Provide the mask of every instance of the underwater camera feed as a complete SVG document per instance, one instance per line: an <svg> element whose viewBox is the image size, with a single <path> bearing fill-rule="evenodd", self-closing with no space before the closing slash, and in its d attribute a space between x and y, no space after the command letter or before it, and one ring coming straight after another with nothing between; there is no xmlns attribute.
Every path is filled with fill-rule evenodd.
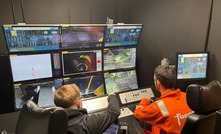
<svg viewBox="0 0 221 134"><path fill-rule="evenodd" d="M119 92L128 90L137 89L138 87L136 72L135 70L130 70L132 71L124 71L120 72L108 73L104 74L105 82L106 92L107 94L111 92Z"/></svg>
<svg viewBox="0 0 221 134"><path fill-rule="evenodd" d="M104 52L104 70L107 70L122 69L135 67L136 57L136 48L121 48L117 49L105 49Z"/></svg>

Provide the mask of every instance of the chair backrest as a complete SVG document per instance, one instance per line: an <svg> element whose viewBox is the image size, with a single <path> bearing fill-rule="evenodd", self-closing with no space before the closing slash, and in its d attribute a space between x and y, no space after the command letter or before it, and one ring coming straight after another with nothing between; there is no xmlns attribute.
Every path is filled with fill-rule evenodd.
<svg viewBox="0 0 221 134"><path fill-rule="evenodd" d="M213 81L207 85L203 86L195 84L191 84L187 89L186 93L187 103L188 105L195 113L189 115L187 118L183 128L181 132L181 134L213 134L215 126L216 115L216 111L221 108L221 86L220 82L216 81Z"/></svg>
<svg viewBox="0 0 221 134"><path fill-rule="evenodd" d="M37 106L33 101L29 100L23 107L20 112L16 128L15 133L18 134L66 134L67 132L68 121L66 112L63 108L57 107L42 108Z"/></svg>
<svg viewBox="0 0 221 134"><path fill-rule="evenodd" d="M214 131L214 134L221 134L221 110L217 111L216 112L216 123Z"/></svg>

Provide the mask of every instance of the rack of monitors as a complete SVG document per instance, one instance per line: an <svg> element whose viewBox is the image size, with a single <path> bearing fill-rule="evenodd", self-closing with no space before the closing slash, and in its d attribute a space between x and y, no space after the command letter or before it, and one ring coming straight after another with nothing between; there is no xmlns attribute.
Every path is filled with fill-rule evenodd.
<svg viewBox="0 0 221 134"><path fill-rule="evenodd" d="M76 25L68 24L70 25L3 25L4 32L9 54L10 63L14 87L15 105L15 109L20 109L28 99L32 99L37 105L46 107L54 105L53 98L54 92L60 87L65 84L71 84L75 83L80 89L81 96L85 99L90 99L105 95L111 92L121 92L138 89L136 73L136 48L142 27L142 24L118 25L92 24ZM118 44L105 45L111 33L114 36L119 36Z"/></svg>

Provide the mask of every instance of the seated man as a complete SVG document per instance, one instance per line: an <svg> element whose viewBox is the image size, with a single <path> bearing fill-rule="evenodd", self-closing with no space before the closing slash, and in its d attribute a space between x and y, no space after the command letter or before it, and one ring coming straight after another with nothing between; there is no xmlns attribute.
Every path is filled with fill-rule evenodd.
<svg viewBox="0 0 221 134"><path fill-rule="evenodd" d="M168 133L178 134L180 133L185 122L187 116L192 113L192 111L188 106L186 100L186 95L185 93L180 91L180 89L174 89L176 78L175 70L172 68L168 66L164 65L160 65L155 69L154 76L154 81L156 89L161 93L160 99L159 97L157 101L156 101L150 104L150 99L146 98L142 99L139 104L136 108L134 114L135 118L151 125L152 125L152 132L147 132L149 131L145 130L145 133L159 134L170 134Z"/></svg>
<svg viewBox="0 0 221 134"><path fill-rule="evenodd" d="M108 100L109 103L107 108L104 112L97 114L93 113L95 114L88 115L87 110L83 108L82 107L82 101L80 96L80 92L78 86L74 84L70 84L62 86L58 89L57 90L54 95L54 102L56 106L59 106L65 108L67 112L68 118L68 134L102 134L111 124L115 122L120 114L120 109L118 101L114 93L110 94L109 93Z"/></svg>

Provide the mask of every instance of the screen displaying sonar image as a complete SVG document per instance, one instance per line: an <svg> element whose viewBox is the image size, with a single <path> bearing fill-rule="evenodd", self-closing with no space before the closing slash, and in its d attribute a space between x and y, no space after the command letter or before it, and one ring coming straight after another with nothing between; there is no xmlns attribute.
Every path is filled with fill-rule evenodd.
<svg viewBox="0 0 221 134"><path fill-rule="evenodd" d="M59 49L60 39L60 30L59 26L12 26L4 25L4 31L7 45L9 52L20 52L31 51L50 50L55 50Z"/></svg>
<svg viewBox="0 0 221 134"><path fill-rule="evenodd" d="M40 79L44 78L48 78L52 77L52 70L51 55L49 54L30 54L28 55L10 55L10 61L12 72L14 82L29 80Z"/></svg>
<svg viewBox="0 0 221 134"><path fill-rule="evenodd" d="M30 83L14 84L15 103L15 105L16 109L20 109L28 100L33 100L39 106L43 106L41 107L48 106L53 106L54 104L54 100L53 95L57 88L60 88L58 87L62 86L62 79L54 79L56 80L42 82Z"/></svg>
<svg viewBox="0 0 221 134"><path fill-rule="evenodd" d="M103 42L105 26L66 26L68 27L63 26L62 29L62 48L65 49L74 48L72 49L87 48L92 48L101 47Z"/></svg>
<svg viewBox="0 0 221 134"><path fill-rule="evenodd" d="M207 76L208 65L209 53L207 52L203 52L201 53L179 53L177 57L177 79L205 79Z"/></svg>
<svg viewBox="0 0 221 134"><path fill-rule="evenodd" d="M97 75L92 75L84 76L69 78L64 78L64 84L73 84L73 83L77 85L80 89L80 93L83 98L93 97L95 96L99 96L104 94L104 90L103 77L101 74L95 74Z"/></svg>
<svg viewBox="0 0 221 134"><path fill-rule="evenodd" d="M101 60L102 62L101 50L93 50L89 51L85 51L69 52L64 52L63 50L62 54L63 70L63 74L64 76L76 74L83 73L92 72L101 71L102 69L102 65Z"/></svg>
<svg viewBox="0 0 221 134"><path fill-rule="evenodd" d="M105 80L105 84L106 92L107 94L111 92L119 92L128 90L137 89L138 89L137 77L136 74L135 70L130 70L132 71L125 71L110 73L105 73L104 76Z"/></svg>
<svg viewBox="0 0 221 134"><path fill-rule="evenodd" d="M107 47L118 46L137 45L138 43L138 41L140 37L142 28L142 25L115 25L111 26L108 26L106 32L105 41L105 45L103 46Z"/></svg>
<svg viewBox="0 0 221 134"><path fill-rule="evenodd" d="M110 70L119 69L130 68L135 67L136 57L136 48L119 48L117 49L106 49L103 51L104 65L104 70Z"/></svg>

